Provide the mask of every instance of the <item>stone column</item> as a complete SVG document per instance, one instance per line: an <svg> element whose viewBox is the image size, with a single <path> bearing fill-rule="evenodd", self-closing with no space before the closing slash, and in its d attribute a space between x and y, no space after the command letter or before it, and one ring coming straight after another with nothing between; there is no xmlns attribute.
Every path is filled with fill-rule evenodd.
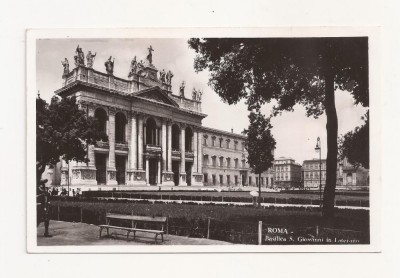
<svg viewBox="0 0 400 278"><path fill-rule="evenodd" d="M167 170L167 136L166 119L163 119L162 126L162 132L161 130L162 138L161 142L162 148L162 170L165 171Z"/></svg>
<svg viewBox="0 0 400 278"><path fill-rule="evenodd" d="M198 147L198 134L197 130L194 130L193 135L193 148L194 158L192 170L192 173L198 173L198 155L197 151Z"/></svg>
<svg viewBox="0 0 400 278"><path fill-rule="evenodd" d="M129 169L136 170L137 168L137 113L135 112L132 113L131 122L131 137L129 149L130 163L129 167L131 168Z"/></svg>
<svg viewBox="0 0 400 278"><path fill-rule="evenodd" d="M138 123L139 121L138 130L138 170L143 170L143 138L143 115L139 115Z"/></svg>
<svg viewBox="0 0 400 278"><path fill-rule="evenodd" d="M174 182L172 168L172 149L171 151L172 143L171 122L168 118L163 121L162 130L162 159L163 163L162 171L163 169L162 176L162 185L165 186L174 186Z"/></svg>
<svg viewBox="0 0 400 278"><path fill-rule="evenodd" d="M198 140L197 144L198 160L197 171L198 173L202 173L203 156L203 152L202 147L203 147L202 140L203 135L200 130L199 132L198 130Z"/></svg>
<svg viewBox="0 0 400 278"><path fill-rule="evenodd" d="M88 157L89 161L88 166L91 167L95 167L95 160L94 145L89 145L88 148ZM93 104L89 104L88 107L88 116L90 117L94 117L95 111L95 106Z"/></svg>
<svg viewBox="0 0 400 278"><path fill-rule="evenodd" d="M107 185L117 185L116 177L115 158L115 115L116 111L115 108L110 108L109 111L109 131L108 135L109 143L109 156L107 172L108 177L107 178Z"/></svg>
<svg viewBox="0 0 400 278"><path fill-rule="evenodd" d="M149 159L150 158L146 157L146 184L149 185L150 185L149 182Z"/></svg>
<svg viewBox="0 0 400 278"><path fill-rule="evenodd" d="M181 127L181 138L180 142L181 160L180 177L180 181L179 185L182 186L187 186L186 180L185 161L185 128L186 126L182 124Z"/></svg>
<svg viewBox="0 0 400 278"><path fill-rule="evenodd" d="M158 163L158 171L157 184L160 185L161 185L161 161L159 158Z"/></svg>
<svg viewBox="0 0 400 278"><path fill-rule="evenodd" d="M168 159L167 166L167 170L168 172L172 172L172 122L170 121L167 122L168 141L168 151L167 155Z"/></svg>
<svg viewBox="0 0 400 278"><path fill-rule="evenodd" d="M68 186L69 179L68 166L67 162L63 159L61 159L61 186Z"/></svg>

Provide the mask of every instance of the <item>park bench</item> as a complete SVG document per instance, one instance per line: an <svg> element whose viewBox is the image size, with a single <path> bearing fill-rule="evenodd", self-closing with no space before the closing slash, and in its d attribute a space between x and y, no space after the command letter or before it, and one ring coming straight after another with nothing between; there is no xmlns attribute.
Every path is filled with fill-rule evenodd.
<svg viewBox="0 0 400 278"><path fill-rule="evenodd" d="M101 238L103 228L107 230L107 236L109 236L109 230L112 229L123 230L127 232L127 240L129 240L130 233L133 233L133 238L135 240L136 232L140 232L149 233L155 234L155 243L157 243L157 237L160 235L163 243L164 227L167 221L167 217L155 217L139 216L119 214L111 213L106 213L106 225L99 225L100 229L99 236ZM151 229L145 229L137 228L137 223L157 223L161 224L161 229L157 230ZM131 222L131 227L127 227L112 225L110 223L112 219L117 220L121 220Z"/></svg>

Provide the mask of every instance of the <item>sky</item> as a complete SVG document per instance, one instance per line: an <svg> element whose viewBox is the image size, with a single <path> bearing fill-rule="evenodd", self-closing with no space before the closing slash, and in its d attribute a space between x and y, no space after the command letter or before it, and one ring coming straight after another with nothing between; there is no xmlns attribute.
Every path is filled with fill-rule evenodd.
<svg viewBox="0 0 400 278"><path fill-rule="evenodd" d="M236 134L241 132L249 125L247 107L243 100L235 105L228 105L208 86L209 72L205 71L196 73L193 66L195 56L195 52L188 47L187 39L137 39L42 39L37 41L36 70L37 76L36 80L37 90L42 98L49 101L57 89L61 88L63 68L61 62L66 57L70 64L70 71L74 68L73 55L78 44L86 55L89 50L93 53L97 53L93 67L97 71L105 72L104 62L111 56L115 58L114 69L114 76L127 79L131 61L135 55L138 61L144 60L148 52L147 48L151 45L154 50L153 55L153 63L158 70L171 70L174 75L172 82L172 92L177 95L182 81L186 82L185 96L190 99L192 88L203 90L202 103L202 112L208 115L203 121L201 125L230 132L232 128ZM324 114L317 119L306 116L304 107L296 105L293 112L285 112L271 120L273 127L272 133L277 143L275 153L275 158L283 156L295 159L297 163L302 164L304 160L316 158L320 155L314 150L318 136L322 140L322 158L326 158L326 118ZM337 90L335 98L338 117L338 134L344 134L362 124L361 118L367 110L360 105L356 106L350 93ZM267 116L271 110L273 103L265 105L262 110Z"/></svg>

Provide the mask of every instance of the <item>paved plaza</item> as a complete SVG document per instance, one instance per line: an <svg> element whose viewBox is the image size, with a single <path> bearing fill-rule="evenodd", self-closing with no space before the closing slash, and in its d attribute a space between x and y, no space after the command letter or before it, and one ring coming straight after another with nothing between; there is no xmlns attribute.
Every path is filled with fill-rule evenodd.
<svg viewBox="0 0 400 278"><path fill-rule="evenodd" d="M48 238L44 237L44 224L42 223L38 226L37 233L37 246L69 246L106 245L154 245L154 236L151 234L137 232L136 239L128 241L126 239L126 234L120 231L112 232L112 238L103 237L99 239L99 226L82 223L77 223L57 221L50 221L49 232L52 237ZM214 240L168 235L164 235L164 242L158 241L158 245L227 245L231 243Z"/></svg>

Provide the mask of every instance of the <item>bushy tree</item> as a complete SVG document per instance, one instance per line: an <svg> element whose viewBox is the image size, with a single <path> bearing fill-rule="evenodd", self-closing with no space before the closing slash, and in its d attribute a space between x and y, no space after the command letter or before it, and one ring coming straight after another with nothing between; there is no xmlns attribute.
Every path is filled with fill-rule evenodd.
<svg viewBox="0 0 400 278"><path fill-rule="evenodd" d="M364 122L362 126L358 127L342 136L339 140L339 158L342 159L347 158L350 163L356 167L362 166L365 168L369 169L369 112L367 112L363 118Z"/></svg>
<svg viewBox="0 0 400 278"><path fill-rule="evenodd" d="M335 194L338 147L337 143L338 131L338 123L335 102L335 93L337 89L350 92L353 96L356 104L369 105L368 74L368 38L364 37L355 38L208 38L204 39L194 38L188 41L190 47L197 53L194 64L196 71L207 69L210 73L209 84L221 98L229 104L234 104L244 98L250 110L257 109L274 99L278 102L273 108L272 114L276 116L283 111L292 111L296 103L305 106L307 116L312 116L316 118L325 113L327 118L327 170L326 185L324 190L323 215L328 219L334 216L334 202Z"/></svg>
<svg viewBox="0 0 400 278"><path fill-rule="evenodd" d="M265 118L265 116L258 111L257 112L251 111L249 115L250 124L248 129L244 130L244 134L247 136L246 143L246 149L248 153L248 157L247 160L252 171L259 176L259 183L258 181L259 191L258 204L260 207L261 201L261 174L271 168L273 164L274 158L274 151L276 144L276 142L271 132L272 126L269 118Z"/></svg>
<svg viewBox="0 0 400 278"><path fill-rule="evenodd" d="M88 144L94 144L98 140L107 140L107 135L103 132L99 132L99 124L95 118L87 116L87 112L80 109L75 97L71 97L61 98L54 96L49 104L38 96L36 100L36 172L37 170L36 183L38 187L41 177L47 165L53 167L61 158L68 161L73 160L81 162L88 162L87 153L87 148Z"/></svg>

